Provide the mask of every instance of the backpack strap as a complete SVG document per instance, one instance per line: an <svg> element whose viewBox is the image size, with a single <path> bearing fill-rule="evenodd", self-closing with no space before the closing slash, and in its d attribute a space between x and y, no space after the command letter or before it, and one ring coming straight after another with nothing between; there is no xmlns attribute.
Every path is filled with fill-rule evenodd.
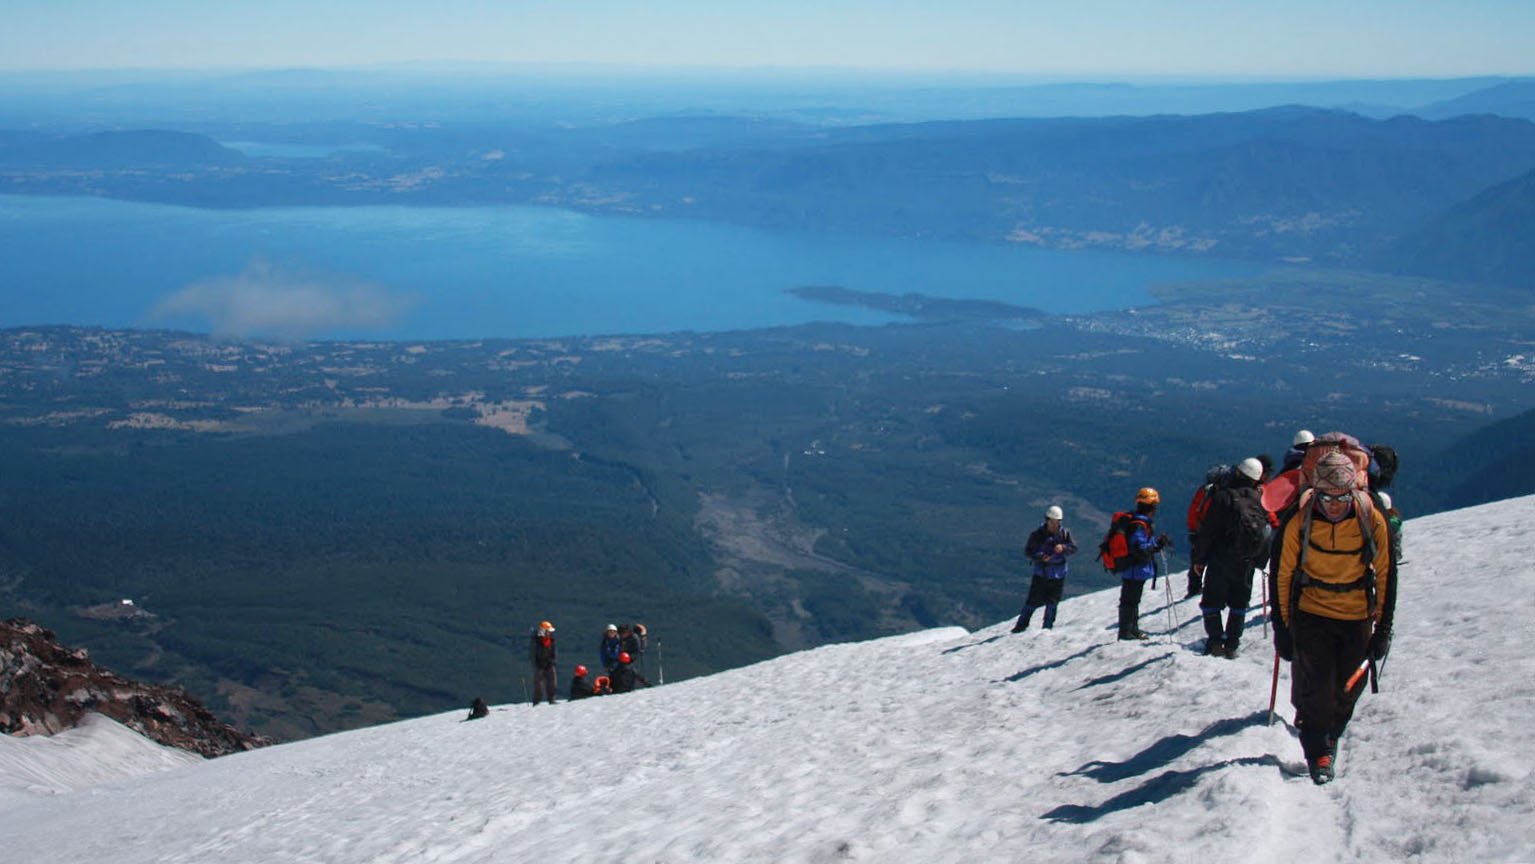
<svg viewBox="0 0 1535 864"><path fill-rule="evenodd" d="M1367 603L1367 613L1372 623L1372 631L1377 612L1377 595L1374 562L1377 551L1373 533L1373 505L1367 493L1356 489L1353 493L1355 511L1359 522L1361 535L1363 540L1361 552L1365 572L1362 578L1369 579L1365 588Z"/></svg>
<svg viewBox="0 0 1535 864"><path fill-rule="evenodd" d="M1367 614L1371 622L1375 619L1377 608L1377 597L1374 561L1377 549L1374 539L1372 519L1373 509L1366 494L1354 489L1352 494L1355 516L1359 521L1362 544L1358 550L1347 550L1347 554L1360 553L1365 572L1358 580L1342 585L1321 582L1311 578L1305 568L1307 553L1312 546L1311 532L1315 507L1312 505L1314 489L1306 489L1301 495L1299 502L1303 512L1302 543L1291 588L1291 609L1297 611L1301 587L1315 587L1329 591L1342 592L1363 589L1366 595Z"/></svg>

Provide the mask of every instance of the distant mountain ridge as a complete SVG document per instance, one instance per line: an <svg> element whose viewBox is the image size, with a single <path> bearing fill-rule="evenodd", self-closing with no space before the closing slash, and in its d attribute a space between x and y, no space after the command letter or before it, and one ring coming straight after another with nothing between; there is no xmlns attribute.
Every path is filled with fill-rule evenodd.
<svg viewBox="0 0 1535 864"><path fill-rule="evenodd" d="M1535 169L1514 179L1492 187L1455 206L1390 245L1380 262L1387 270L1448 280L1484 283L1523 292L1535 290Z"/></svg>
<svg viewBox="0 0 1535 864"><path fill-rule="evenodd" d="M1505 182L1535 167L1535 122L1484 115L1432 121L1406 115L1380 121L1336 110L1284 106L1256 111L1185 116L977 120L825 127L725 117L676 116L580 128L536 129L517 125L371 129L368 152L331 153L324 158L247 158L203 136L173 132L114 133L58 138L0 134L0 193L85 194L215 207L384 203L415 205L532 204L607 214L702 219L780 229L979 240L1072 249L1091 248L1364 264L1387 242L1491 186Z"/></svg>
<svg viewBox="0 0 1535 864"><path fill-rule="evenodd" d="M159 129L104 131L81 135L55 136L31 133L0 135L0 164L21 167L65 167L87 169L116 169L148 165L180 167L200 167L238 164L246 159L242 154L200 134Z"/></svg>
<svg viewBox="0 0 1535 864"><path fill-rule="evenodd" d="M1403 501L1416 512L1427 510L1428 506L1418 506L1414 499L1438 509L1470 507L1507 498L1535 494L1535 409L1496 422L1455 441L1433 457L1438 469L1421 480L1409 481Z"/></svg>
<svg viewBox="0 0 1535 864"><path fill-rule="evenodd" d="M1535 79L1520 79L1498 83L1454 98L1438 101L1413 112L1430 119L1440 119L1469 114L1491 114L1535 120Z"/></svg>

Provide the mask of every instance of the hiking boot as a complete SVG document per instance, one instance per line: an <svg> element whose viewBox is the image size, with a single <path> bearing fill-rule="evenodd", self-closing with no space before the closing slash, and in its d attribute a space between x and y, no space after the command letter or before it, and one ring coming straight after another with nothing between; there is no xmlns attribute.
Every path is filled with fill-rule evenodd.
<svg viewBox="0 0 1535 864"><path fill-rule="evenodd" d="M1137 630L1126 633L1120 633L1117 639L1130 641L1139 640L1146 640L1150 638L1148 634L1140 630Z"/></svg>
<svg viewBox="0 0 1535 864"><path fill-rule="evenodd" d="M1204 652L1206 656L1219 657L1226 655L1226 646L1221 640L1215 639L1207 639Z"/></svg>
<svg viewBox="0 0 1535 864"><path fill-rule="evenodd" d="M1015 634L1023 632L1028 629L1028 625L1024 624L1018 624L1011 628L1010 632Z"/></svg>
<svg viewBox="0 0 1535 864"><path fill-rule="evenodd" d="M1239 654L1239 641L1229 641L1225 643L1223 656L1227 659L1236 659Z"/></svg>
<svg viewBox="0 0 1535 864"><path fill-rule="evenodd" d="M1333 766L1334 758L1331 754L1324 754L1308 761L1308 770L1313 783L1317 785L1323 785L1333 780L1335 775Z"/></svg>

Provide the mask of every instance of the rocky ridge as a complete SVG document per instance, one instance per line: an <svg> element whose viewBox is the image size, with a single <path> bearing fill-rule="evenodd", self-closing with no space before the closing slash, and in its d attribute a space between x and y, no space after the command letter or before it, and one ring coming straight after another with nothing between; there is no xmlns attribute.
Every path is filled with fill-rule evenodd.
<svg viewBox="0 0 1535 864"><path fill-rule="evenodd" d="M59 644L54 633L26 619L16 618L0 622L0 732L20 736L39 734L50 735L75 726L90 712L102 714L161 744L212 757L253 749L271 743L265 738L243 732L223 722L179 688L135 682L94 665L84 649L71 649Z"/></svg>

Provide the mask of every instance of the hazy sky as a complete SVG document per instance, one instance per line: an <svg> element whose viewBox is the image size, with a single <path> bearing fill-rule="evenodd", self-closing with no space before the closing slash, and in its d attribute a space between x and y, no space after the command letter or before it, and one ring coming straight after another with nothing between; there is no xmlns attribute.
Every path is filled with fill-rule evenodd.
<svg viewBox="0 0 1535 864"><path fill-rule="evenodd" d="M418 60L578 62L654 65L795 66L977 70L1074 77L1111 75L1373 77L1535 73L1535 0L891 0L435 0L6 0L0 18L0 68L343 66Z"/></svg>

